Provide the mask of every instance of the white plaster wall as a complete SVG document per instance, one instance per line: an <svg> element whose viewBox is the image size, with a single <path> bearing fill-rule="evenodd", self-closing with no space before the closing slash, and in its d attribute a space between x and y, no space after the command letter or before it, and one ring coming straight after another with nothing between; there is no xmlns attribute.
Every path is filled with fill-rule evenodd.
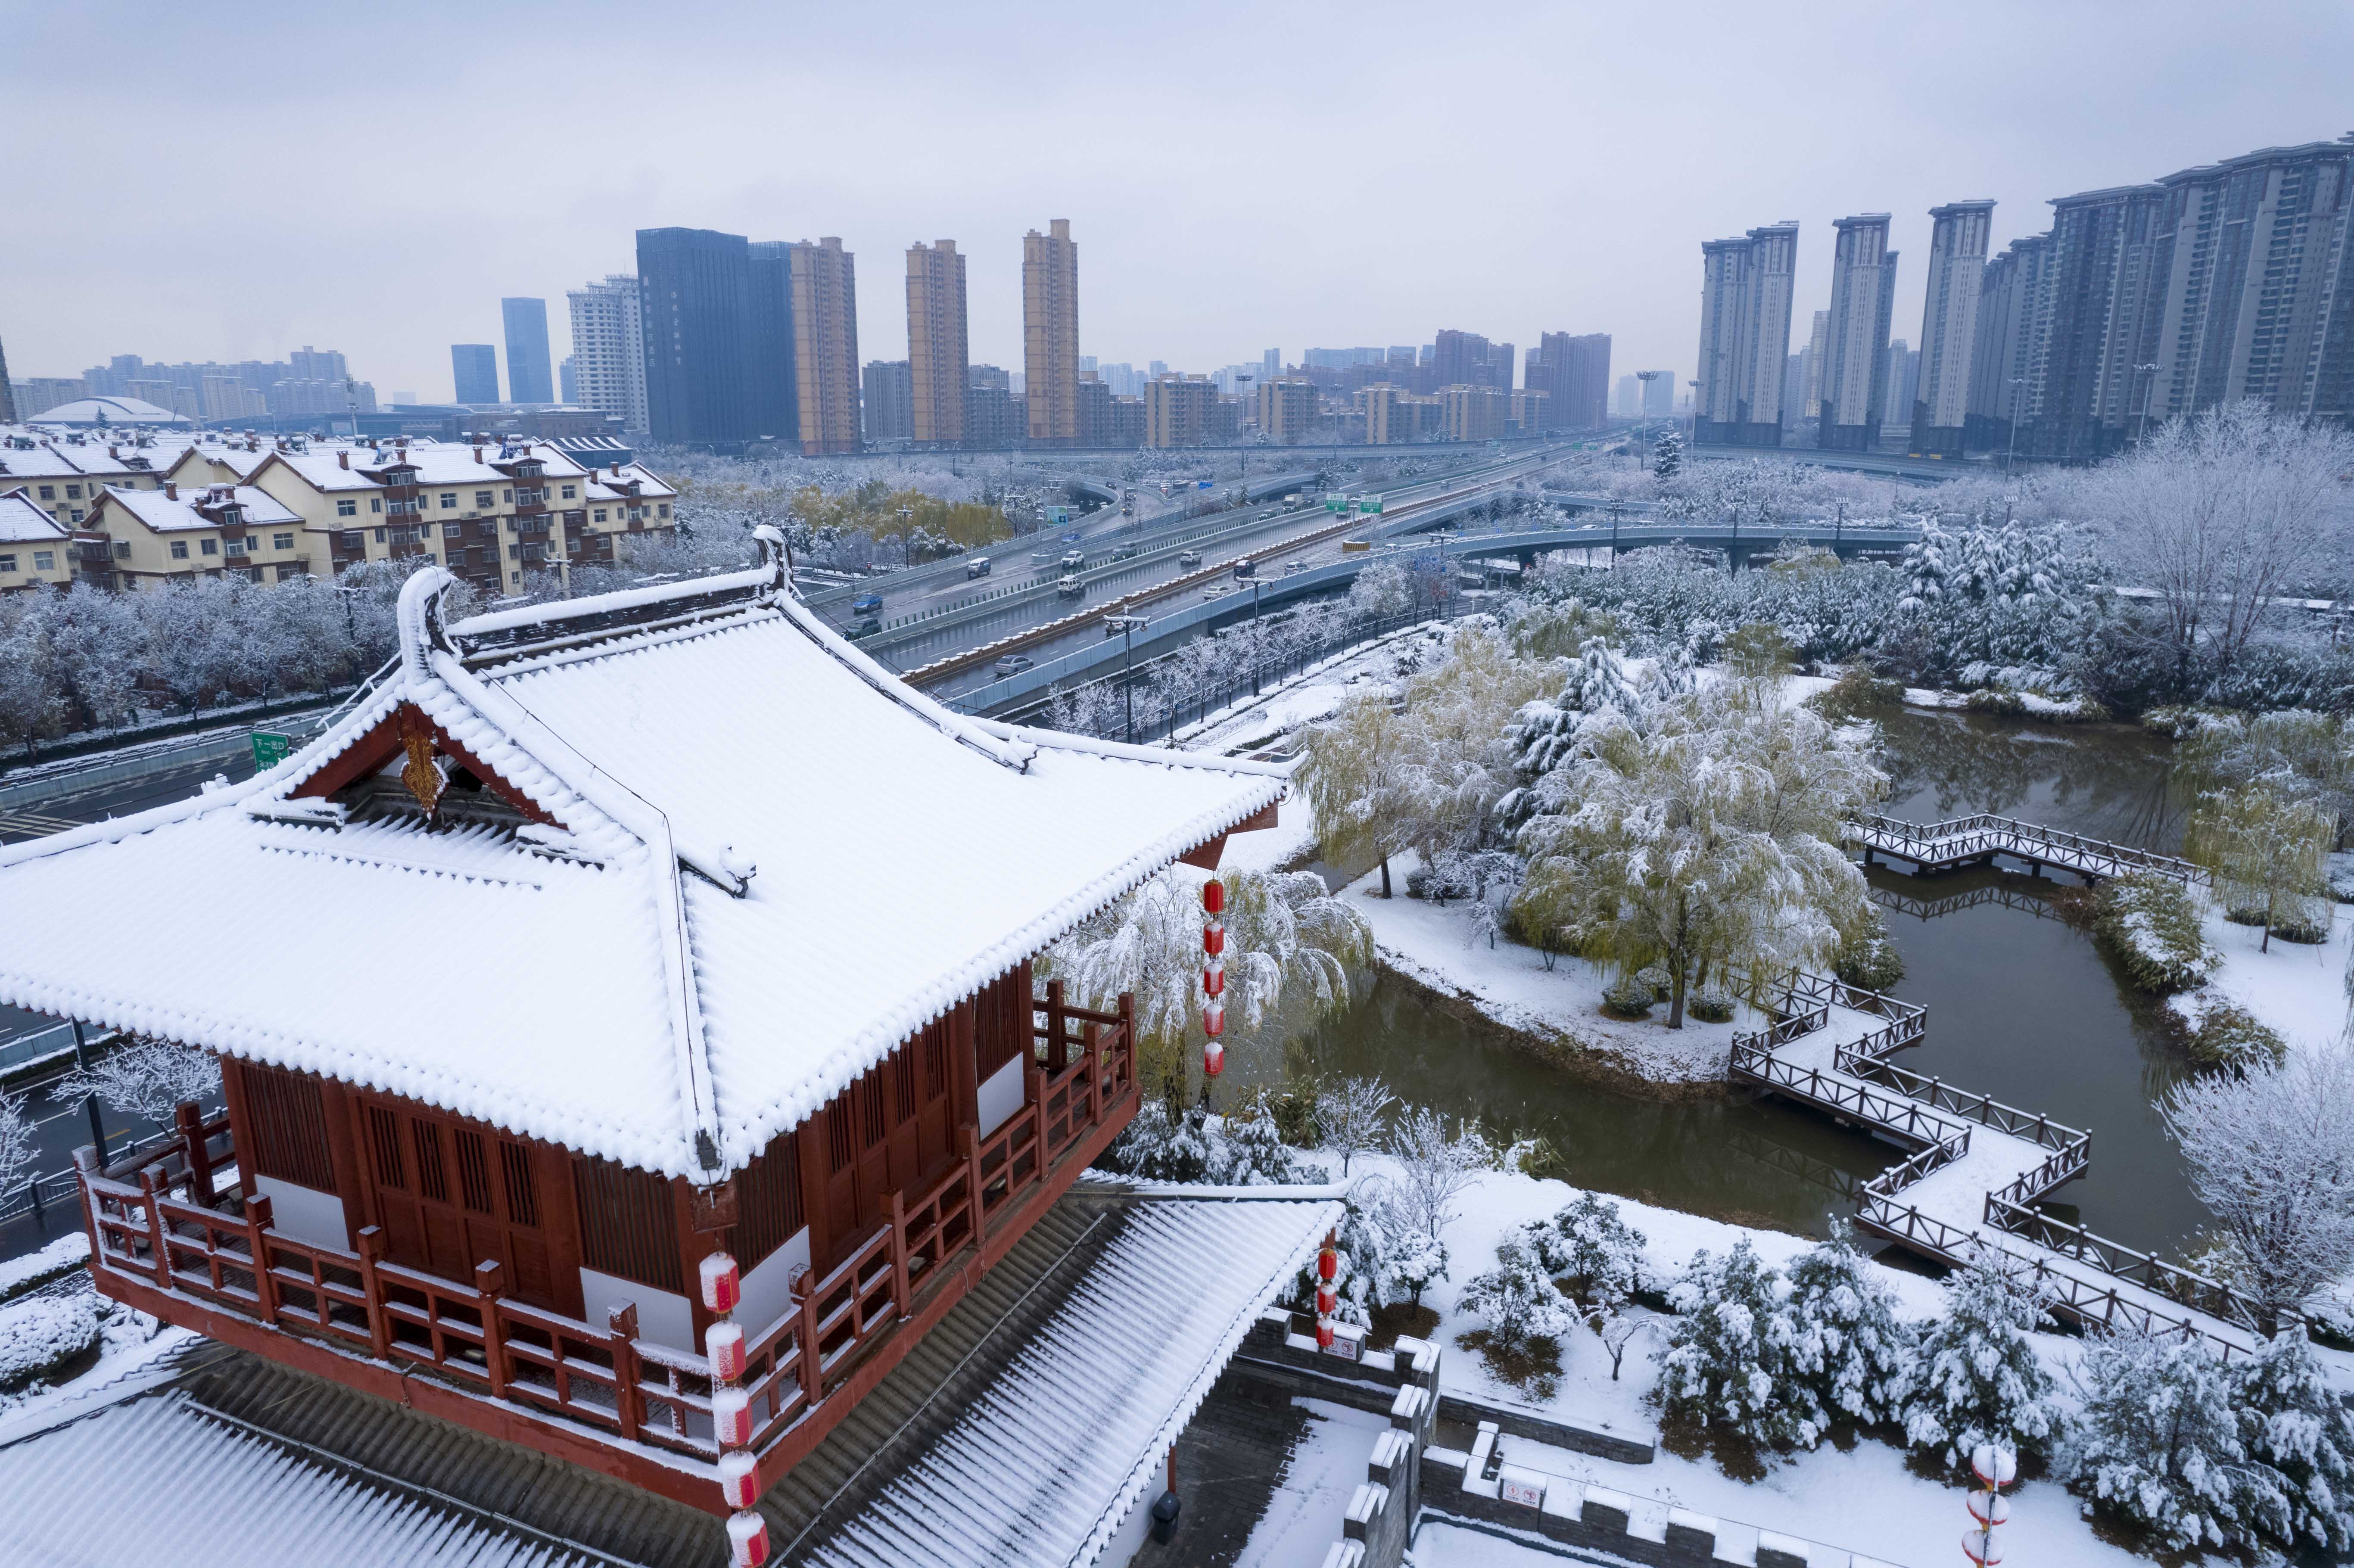
<svg viewBox="0 0 2354 1568"><path fill-rule="evenodd" d="M804 1226L742 1277L742 1300L735 1319L744 1325L748 1339L755 1339L793 1306L790 1286L794 1276L811 1264L809 1231Z"/></svg>
<svg viewBox="0 0 2354 1568"><path fill-rule="evenodd" d="M351 1244L341 1197L257 1173L253 1178L257 1193L270 1199L273 1227L300 1241L347 1250Z"/></svg>
<svg viewBox="0 0 2354 1568"><path fill-rule="evenodd" d="M1024 1056L1015 1055L978 1086L977 1106L981 1136L985 1138L1023 1107L1024 1095Z"/></svg>
<svg viewBox="0 0 2354 1568"><path fill-rule="evenodd" d="M584 1319L600 1330L606 1326L609 1308L631 1303L638 1307L639 1337L670 1347L700 1353L694 1338L692 1308L688 1298L583 1267L580 1271Z"/></svg>

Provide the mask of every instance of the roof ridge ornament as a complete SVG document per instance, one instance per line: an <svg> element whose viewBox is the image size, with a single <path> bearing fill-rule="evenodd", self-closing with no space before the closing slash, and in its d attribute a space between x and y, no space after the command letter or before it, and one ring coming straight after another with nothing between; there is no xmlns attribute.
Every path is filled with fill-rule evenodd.
<svg viewBox="0 0 2354 1568"><path fill-rule="evenodd" d="M752 529L752 535L759 546L761 565L768 567L774 572L774 587L789 594L794 594L790 537L773 524L762 523Z"/></svg>
<svg viewBox="0 0 2354 1568"><path fill-rule="evenodd" d="M429 654L437 648L457 658L461 653L448 630L444 610L445 596L457 581L453 575L440 567L429 567L413 573L402 585L396 610L399 652L406 674L416 681L433 678Z"/></svg>

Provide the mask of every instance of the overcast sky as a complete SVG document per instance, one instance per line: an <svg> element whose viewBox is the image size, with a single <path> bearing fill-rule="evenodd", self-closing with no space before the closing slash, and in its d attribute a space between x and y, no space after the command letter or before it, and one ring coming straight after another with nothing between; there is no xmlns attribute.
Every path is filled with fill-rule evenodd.
<svg viewBox="0 0 2354 1568"><path fill-rule="evenodd" d="M11 2L0 62L11 194L0 228L0 337L15 376L71 375L118 352L160 360L275 358L302 344L341 348L381 395L451 396L450 343L500 343L502 295L546 297L557 358L566 352L565 290L634 265L634 229L678 224L790 240L838 234L859 259L861 359L905 356L904 250L949 237L968 253L972 358L1020 367L1020 236L1066 217L1080 247L1082 347L1103 359L1204 371L1279 348L1426 343L1444 325L1529 345L1542 330L1614 334L1614 374L1656 366L1692 374L1702 240L1786 217L1801 222L1796 347L1829 291L1831 218L1888 210L1902 259L1894 335L1917 339L1930 205L1996 197L1995 246L2045 228L2048 198L2354 129L2354 6L2344 3L1851 5L1351 5L663 4L162 6Z"/></svg>

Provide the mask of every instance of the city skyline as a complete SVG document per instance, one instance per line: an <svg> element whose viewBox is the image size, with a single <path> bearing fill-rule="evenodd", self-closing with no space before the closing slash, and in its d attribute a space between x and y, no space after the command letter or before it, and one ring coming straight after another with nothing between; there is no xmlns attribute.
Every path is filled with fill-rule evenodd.
<svg viewBox="0 0 2354 1568"><path fill-rule="evenodd" d="M445 376L448 343L501 343L500 299L558 299L588 279L631 270L635 229L675 226L757 234L841 234L846 251L897 258L913 234L954 238L970 260L970 359L1021 364L1021 235L1047 215L1066 216L1089 249L1084 354L1108 363L1165 362L1206 373L1264 344L1425 341L1442 323L1525 344L1563 325L1613 334L1620 364L1691 364L1694 243L1787 216L1801 222L1796 321L1829 305L1830 221L1856 210L1894 213L1890 248L1926 259L1932 207L1982 196L1998 202L1990 249L2049 226L2047 201L2251 150L2343 134L2342 82L2354 48L2333 6L2272 7L2262 28L2187 6L2146 6L2130 30L2098 14L2034 12L2031 30L2004 25L2005 7L1951 37L1932 18L1826 12L1799 26L1709 5L1670 34L1637 17L1525 12L1464 18L1440 32L1376 5L1349 28L1235 9L1154 21L1034 7L1015 25L942 8L887 37L846 16L792 17L705 5L706 25L729 33L733 91L695 95L673 114L584 120L525 207L469 194L463 178L432 187L445 224L381 225L364 183L319 183L299 215L239 211L202 172L262 166L280 155L260 123L190 112L191 131L136 160L61 152L20 172L21 196L49 215L0 238L1 328L16 376L61 376L129 348L165 360L278 359L303 342L337 342L377 385L429 387ZM1235 60L1319 58L1332 79L1448 80L1516 59L1594 57L1611 62L1594 75L1593 122L1621 126L1577 161L1502 148L1431 104L1408 157L1307 176L1260 156L1264 145L1312 132L1330 108L1317 92L1267 96ZM599 28L557 29L557 12L519 8L465 72L402 99L399 156L464 168L512 111L464 95L534 48L585 62ZM104 5L34 18L17 63L86 46L156 79L165 111L196 85L164 65L189 47L196 19L149 15L118 27ZM347 32L332 18L265 6L239 66L253 91L298 117L329 92L313 62ZM863 122L889 101L886 134L832 164L781 164L755 132L757 103L775 99ZM1214 121L1256 127L1171 161L1156 143L1149 93L1160 76L1194 82ZM1091 90L1068 111L990 89L1038 37L1051 38L1056 70ZM692 18L632 45L633 69L657 82L700 71ZM871 358L905 355L904 303L893 287L860 298L858 333ZM180 237L172 247L91 246L76 241L127 201ZM14 64L0 73L27 114L69 114L70 85ZM1809 96L1729 90L1776 79L1850 82L1839 116ZM1655 115L1651 109L1738 100L1756 105L1740 137L1725 138L1704 112ZM1917 328L1926 268L1901 273L1893 319ZM478 19L429 5L404 25L417 37ZM1939 92L1911 90L1935 50ZM1401 208L1446 220L1385 224Z"/></svg>

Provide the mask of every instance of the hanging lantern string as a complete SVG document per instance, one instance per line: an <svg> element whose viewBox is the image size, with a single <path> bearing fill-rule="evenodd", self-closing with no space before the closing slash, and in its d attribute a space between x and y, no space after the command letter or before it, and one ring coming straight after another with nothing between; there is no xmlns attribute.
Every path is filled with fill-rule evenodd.
<svg viewBox="0 0 2354 1568"><path fill-rule="evenodd" d="M1206 1077L1214 1080L1223 1069L1224 972L1225 926L1222 918L1225 890L1222 882L1214 877L1204 884L1202 898L1205 916L1204 930L1204 1025L1206 1040L1203 1067Z"/></svg>
<svg viewBox="0 0 2354 1568"><path fill-rule="evenodd" d="M712 1379L711 1408L715 1441L720 1450L716 1467L725 1500L732 1511L726 1524L732 1568L760 1568L769 1559L770 1548L766 1518L756 1508L759 1489L757 1457L751 1452L752 1419L749 1395L740 1383L747 1367L745 1330L731 1317L741 1299L741 1275L737 1260L724 1251L706 1255L698 1266L702 1303L714 1319L705 1331L705 1347Z"/></svg>

